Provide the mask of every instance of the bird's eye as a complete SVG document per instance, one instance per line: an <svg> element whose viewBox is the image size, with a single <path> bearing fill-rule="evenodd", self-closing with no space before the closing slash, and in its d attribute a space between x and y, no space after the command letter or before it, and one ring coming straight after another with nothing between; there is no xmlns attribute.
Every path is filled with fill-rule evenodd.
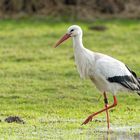
<svg viewBox="0 0 140 140"><path fill-rule="evenodd" d="M74 29L71 29L70 32L74 31Z"/></svg>

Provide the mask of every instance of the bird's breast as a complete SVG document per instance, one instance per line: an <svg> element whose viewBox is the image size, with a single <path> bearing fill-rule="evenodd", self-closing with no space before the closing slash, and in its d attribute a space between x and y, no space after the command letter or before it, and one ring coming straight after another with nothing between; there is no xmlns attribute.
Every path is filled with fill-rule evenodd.
<svg viewBox="0 0 140 140"><path fill-rule="evenodd" d="M93 70L91 70L93 67L92 59L86 56L88 55L85 54L75 54L75 61L77 68L77 69L79 73L81 78L88 78L92 71L93 73Z"/></svg>

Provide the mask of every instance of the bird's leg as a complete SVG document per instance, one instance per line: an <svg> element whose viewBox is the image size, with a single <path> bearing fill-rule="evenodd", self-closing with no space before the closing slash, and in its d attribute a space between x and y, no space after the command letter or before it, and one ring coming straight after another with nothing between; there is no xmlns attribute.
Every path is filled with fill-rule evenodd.
<svg viewBox="0 0 140 140"><path fill-rule="evenodd" d="M107 108L108 106L108 101L106 93L104 91L103 95L104 93L104 100L106 111L107 124L109 130L110 125L109 122L110 124L109 117L109 113Z"/></svg>
<svg viewBox="0 0 140 140"><path fill-rule="evenodd" d="M83 126L83 124L87 124L88 122L92 121L92 118L97 115L103 112L116 106L117 105L117 101L116 96L113 96L114 102L112 105L108 106L101 110L97 112L90 115L82 124Z"/></svg>

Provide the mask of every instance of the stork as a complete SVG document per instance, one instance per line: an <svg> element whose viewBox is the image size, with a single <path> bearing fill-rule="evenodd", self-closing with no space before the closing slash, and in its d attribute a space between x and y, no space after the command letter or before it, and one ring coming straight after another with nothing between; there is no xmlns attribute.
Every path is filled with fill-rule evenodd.
<svg viewBox="0 0 140 140"><path fill-rule="evenodd" d="M63 42L69 38L73 38L73 45L75 61L77 68L81 78L89 78L95 85L99 91L103 94L104 98L105 107L99 111L95 113L93 113L89 116L87 118L82 124L86 124L92 121L93 117L103 112L106 112L107 124L108 130L110 127L109 115L108 110L116 106L117 105L117 101L116 94L121 91L134 92L139 94L140 96L140 80L135 73L131 70L122 62L109 56L104 54L91 51L87 49L83 46L82 39L82 34L83 36L82 29L77 25L73 25L68 28L68 29L65 35L55 44L55 48ZM108 92L112 93L114 101L112 105L108 105L108 103L107 92Z"/></svg>

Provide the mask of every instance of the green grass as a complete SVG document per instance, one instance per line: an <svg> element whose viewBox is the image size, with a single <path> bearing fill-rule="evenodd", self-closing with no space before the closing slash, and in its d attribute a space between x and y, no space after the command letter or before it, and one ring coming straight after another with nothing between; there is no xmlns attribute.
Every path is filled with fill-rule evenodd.
<svg viewBox="0 0 140 140"><path fill-rule="evenodd" d="M52 22L47 20L27 19L23 20L1 20L0 23L0 118L3 122L0 122L0 138L16 140L21 139L58 139L64 140L69 139L75 140L82 139L105 138L106 132L101 132L97 133L97 128L106 127L105 116L105 112L95 118L96 119L101 119L102 122L94 121L85 126L81 126L81 124L87 116L103 107L103 97L98 101L100 96L99 92L89 80L81 80L74 64L72 43L71 39L56 49L52 48L54 44L66 31L69 26L73 24L78 24L83 28L84 34L83 42L84 42L86 48L110 55L124 62L140 76L140 20L117 20L89 22L88 23L82 22ZM140 98L136 93L129 94L125 93L117 94L118 102L118 106L114 109L110 111L111 122L111 126L135 126L140 125ZM15 115L20 117L27 123L23 124L9 123L4 122L4 119L9 116L16 116ZM109 29L104 32L91 31L87 28L92 25L105 25ZM129 132L140 132L140 126L137 129L129 130ZM112 104L112 95L109 93L109 103Z"/></svg>

